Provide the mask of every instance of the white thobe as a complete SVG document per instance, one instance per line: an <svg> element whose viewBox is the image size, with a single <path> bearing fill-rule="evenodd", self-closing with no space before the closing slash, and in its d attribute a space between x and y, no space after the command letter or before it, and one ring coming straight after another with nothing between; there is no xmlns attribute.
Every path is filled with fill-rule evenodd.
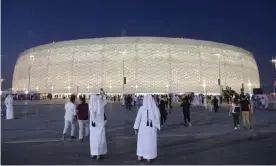
<svg viewBox="0 0 276 166"><path fill-rule="evenodd" d="M134 125L134 129L138 129L137 151L137 156L143 157L145 159L153 159L157 157L157 127L153 125L152 127L148 126L147 125L147 112L142 105L138 111L136 119Z"/></svg>
<svg viewBox="0 0 276 166"><path fill-rule="evenodd" d="M208 109L208 105L207 100L208 99L204 98L204 106L206 111Z"/></svg>
<svg viewBox="0 0 276 166"><path fill-rule="evenodd" d="M74 136L76 124L76 118L75 120L76 112L76 106L75 104L71 102L67 102L65 105L65 117L64 115L65 122L64 127L63 134L66 134L68 129L69 129L69 125L71 128L71 136Z"/></svg>
<svg viewBox="0 0 276 166"><path fill-rule="evenodd" d="M6 119L14 119L13 104L13 97L9 95L10 96L7 96L5 100L6 110Z"/></svg>
<svg viewBox="0 0 276 166"><path fill-rule="evenodd" d="M134 105L135 97L133 95L132 99L131 104Z"/></svg>
<svg viewBox="0 0 276 166"><path fill-rule="evenodd" d="M107 104L106 97L102 97L104 98L101 101L101 107L100 114L96 114L90 110L90 125L89 123L90 129L90 152L92 156L101 155L103 155L107 153L107 149L106 134L105 128L104 113L104 106ZM94 121L95 123L95 127L92 126L92 123L93 119L92 115L96 116Z"/></svg>
<svg viewBox="0 0 276 166"><path fill-rule="evenodd" d="M202 105L202 98L203 97L199 96L199 104Z"/></svg>
<svg viewBox="0 0 276 166"><path fill-rule="evenodd" d="M123 95L122 101L122 105L125 105L125 97Z"/></svg>

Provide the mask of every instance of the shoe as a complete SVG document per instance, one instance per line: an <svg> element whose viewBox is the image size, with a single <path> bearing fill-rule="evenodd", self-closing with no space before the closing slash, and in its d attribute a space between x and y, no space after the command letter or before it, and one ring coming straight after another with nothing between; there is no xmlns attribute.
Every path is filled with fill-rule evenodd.
<svg viewBox="0 0 276 166"><path fill-rule="evenodd" d="M233 129L237 130L239 128L236 127Z"/></svg>
<svg viewBox="0 0 276 166"><path fill-rule="evenodd" d="M63 140L65 140L66 134L63 134L62 139Z"/></svg>
<svg viewBox="0 0 276 166"><path fill-rule="evenodd" d="M103 158L101 156L97 156L97 160L99 160Z"/></svg>
<svg viewBox="0 0 276 166"><path fill-rule="evenodd" d="M192 127L192 125L190 121L189 123L189 127Z"/></svg>
<svg viewBox="0 0 276 166"><path fill-rule="evenodd" d="M184 124L184 126L187 126L187 124Z"/></svg>
<svg viewBox="0 0 276 166"><path fill-rule="evenodd" d="M151 162L151 160L149 159L147 161L149 165Z"/></svg>
<svg viewBox="0 0 276 166"><path fill-rule="evenodd" d="M239 124L237 128L240 129L240 125Z"/></svg>
<svg viewBox="0 0 276 166"><path fill-rule="evenodd" d="M76 139L76 137L75 136L71 136L71 139Z"/></svg>
<svg viewBox="0 0 276 166"><path fill-rule="evenodd" d="M93 159L97 159L95 158L97 157L92 155L91 158Z"/></svg>
<svg viewBox="0 0 276 166"><path fill-rule="evenodd" d="M83 139L79 139L80 142L83 142L85 140Z"/></svg>

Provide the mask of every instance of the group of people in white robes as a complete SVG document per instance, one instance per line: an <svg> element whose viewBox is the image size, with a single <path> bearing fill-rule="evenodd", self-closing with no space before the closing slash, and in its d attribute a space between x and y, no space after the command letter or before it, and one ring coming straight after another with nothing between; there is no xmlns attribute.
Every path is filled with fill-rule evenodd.
<svg viewBox="0 0 276 166"><path fill-rule="evenodd" d="M139 108L135 122L133 127L135 132L138 136L137 143L137 152L138 160L141 161L145 159L149 162L157 157L157 129L161 130L160 129L160 113L158 108L152 96L153 95L145 95L143 99L143 105ZM95 93L90 96L89 107L89 118L90 140L90 154L92 158L102 159L100 158L108 152L107 146L106 135L106 128L104 107L107 103L105 94L96 95ZM71 124L71 136L75 129L73 124L74 116L76 116L76 107L74 103L74 99L71 98L70 102L66 103L65 106L66 113L65 114L65 125L63 133L64 135L66 132Z"/></svg>

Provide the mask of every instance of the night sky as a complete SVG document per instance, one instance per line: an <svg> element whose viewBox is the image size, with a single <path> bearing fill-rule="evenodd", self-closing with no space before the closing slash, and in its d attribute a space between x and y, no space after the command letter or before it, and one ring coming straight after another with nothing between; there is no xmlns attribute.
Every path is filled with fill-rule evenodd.
<svg viewBox="0 0 276 166"><path fill-rule="evenodd" d="M108 37L120 36L124 29L126 32L126 36L146 36L190 38L194 39L207 40L229 44L244 48L253 53L256 59L260 73L261 85L266 92L272 92L272 85L276 78L276 71L270 61L276 54L276 1L272 0L1 0L2 4L1 17L2 32L1 53L1 70L2 78L6 79L3 84L3 89L11 88L13 71L19 53L31 47L56 41L79 39L85 38Z"/></svg>

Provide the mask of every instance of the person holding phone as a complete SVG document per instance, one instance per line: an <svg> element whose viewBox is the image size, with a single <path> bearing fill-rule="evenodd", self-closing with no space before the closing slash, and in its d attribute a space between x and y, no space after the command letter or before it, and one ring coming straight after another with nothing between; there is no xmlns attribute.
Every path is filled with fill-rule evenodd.
<svg viewBox="0 0 276 166"><path fill-rule="evenodd" d="M93 158L101 159L102 155L106 154L107 152L106 134L104 118L104 107L106 104L106 100L103 96L92 94L94 95L91 95L89 104L90 120L90 126L89 124L90 130L90 153L92 158L95 159Z"/></svg>

